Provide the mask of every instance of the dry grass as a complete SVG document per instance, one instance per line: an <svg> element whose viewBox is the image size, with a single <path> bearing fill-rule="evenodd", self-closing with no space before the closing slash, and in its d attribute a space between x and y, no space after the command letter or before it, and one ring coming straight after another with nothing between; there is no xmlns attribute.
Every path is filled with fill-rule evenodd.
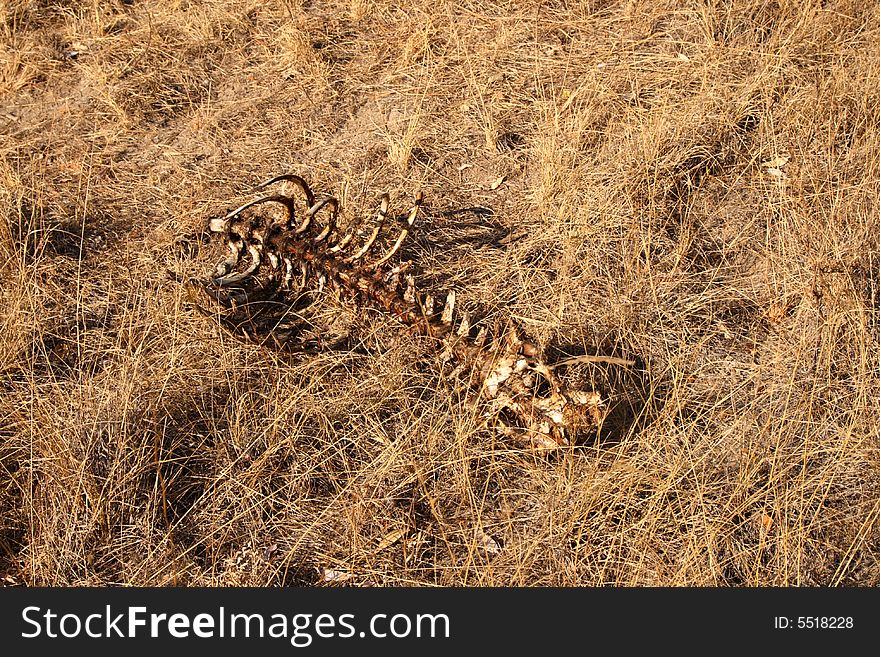
<svg viewBox="0 0 880 657"><path fill-rule="evenodd" d="M780 3L761 0L612 2L342 2L8 0L0 9L0 549L0 579L32 585L324 585L321 568L344 573L352 585L880 585L880 216L876 200L880 191L880 7L858 1ZM173 246L269 175L290 170L343 199L347 218L371 212L383 190L401 207L421 188L430 210L410 251L425 281L457 288L462 301L514 315L543 343L638 358L638 368L583 364L577 374L603 390L615 409L600 434L549 457L519 449L484 429L460 399L460 383L439 377L429 344L402 334L392 318L328 303L327 312L359 325L360 349L293 359L233 340L188 308L166 265L201 272L214 264L203 253L181 254ZM503 547L496 555L485 550L487 535Z"/></svg>

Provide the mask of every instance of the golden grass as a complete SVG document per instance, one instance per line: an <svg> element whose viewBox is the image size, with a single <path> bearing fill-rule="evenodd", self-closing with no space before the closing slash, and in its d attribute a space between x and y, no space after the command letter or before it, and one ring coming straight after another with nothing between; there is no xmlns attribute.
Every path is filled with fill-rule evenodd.
<svg viewBox="0 0 880 657"><path fill-rule="evenodd" d="M331 585L328 568L352 585L880 585L880 229L876 199L880 190L880 5L860 2L520 2L245 1L151 2L8 0L0 11L0 577L5 583L35 585ZM327 302L326 317L356 327L359 349L292 359L234 340L189 308L165 267L201 273L214 265L207 253L181 253L174 245L268 176L290 170L343 199L346 218L372 213L382 191L400 208L421 188L429 209L410 251L426 281L457 288L461 302L511 314L546 345L638 359L637 368L582 363L575 373L608 395L613 414L600 433L550 457L519 449L484 428L462 399L461 383L440 378L429 343L403 334L391 318Z"/></svg>

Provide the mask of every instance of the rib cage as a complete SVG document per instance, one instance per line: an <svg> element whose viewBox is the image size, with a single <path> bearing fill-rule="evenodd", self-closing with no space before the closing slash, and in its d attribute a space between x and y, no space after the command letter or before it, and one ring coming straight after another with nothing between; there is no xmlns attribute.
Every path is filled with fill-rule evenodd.
<svg viewBox="0 0 880 657"><path fill-rule="evenodd" d="M570 443L573 435L598 426L604 413L598 392L563 387L556 374L556 366L546 363L540 348L511 322L472 326L469 314L456 312L454 290L448 293L442 306L429 294L418 292L407 272L410 262L393 263L410 232L421 207L422 197L419 192L393 245L375 259L369 259L379 243L378 238L388 217L389 196L384 194L374 223L362 241L356 239L359 227L354 225L342 236L338 231L339 201L330 195L317 199L308 184L299 175L285 174L271 178L257 187L263 194L209 223L209 231L224 238L230 253L207 279L189 279L189 285L213 301L214 313L195 304L203 313L215 316L231 332L279 349L293 350L318 347L297 342L290 320L314 290L328 289L358 306L370 305L394 315L411 330L437 339L450 375L465 375L485 404L484 417L505 435L536 448L556 448ZM259 209L282 208L281 217ZM297 205L304 204L305 211L297 220Z"/></svg>

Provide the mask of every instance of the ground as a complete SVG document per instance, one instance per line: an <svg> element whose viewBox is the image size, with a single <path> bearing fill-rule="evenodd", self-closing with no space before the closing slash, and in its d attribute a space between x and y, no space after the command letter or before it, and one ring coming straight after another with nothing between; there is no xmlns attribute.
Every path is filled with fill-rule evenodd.
<svg viewBox="0 0 880 657"><path fill-rule="evenodd" d="M627 586L875 586L880 584L880 218L876 201L880 187L880 5L854 1L782 3L765 0L602 2L341 1L8 0L0 11L0 577L6 585ZM386 314L324 298L322 316L354 328L358 348L290 356L235 339L194 309L170 270L198 276L213 268L210 247L194 239L212 219L248 197L259 181L288 171L341 200L345 222L374 213L383 192L402 213L421 189L426 208L407 252L422 285L457 290L459 304L514 318L543 348L635 360L635 365L581 364L574 373L605 396L610 418L600 429L553 453L525 449L488 428L465 400L461 381L443 376L430 340L413 336Z"/></svg>

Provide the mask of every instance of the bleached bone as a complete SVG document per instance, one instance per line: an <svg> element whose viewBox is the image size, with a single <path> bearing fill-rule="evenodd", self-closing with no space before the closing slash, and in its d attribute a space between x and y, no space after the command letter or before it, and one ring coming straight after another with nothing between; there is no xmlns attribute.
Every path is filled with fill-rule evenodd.
<svg viewBox="0 0 880 657"><path fill-rule="evenodd" d="M281 174L259 184L254 188L257 190L263 189L278 182L291 182L302 191L306 198L307 203L307 207L312 207L315 202L315 198L311 189L304 179L294 174Z"/></svg>
<svg viewBox="0 0 880 657"><path fill-rule="evenodd" d="M240 257L240 253L244 246L243 240L237 239L228 241L228 247L230 251L230 255L223 261L218 264L215 270L215 274L214 278L220 278L230 273L238 263Z"/></svg>
<svg viewBox="0 0 880 657"><path fill-rule="evenodd" d="M447 295L447 297L441 317L441 322L446 325L450 325L452 323L456 296L454 290L451 290Z"/></svg>
<svg viewBox="0 0 880 657"><path fill-rule="evenodd" d="M473 342L476 347L480 348L484 347L486 342L488 331L486 326L482 326L478 332Z"/></svg>
<svg viewBox="0 0 880 657"><path fill-rule="evenodd" d="M222 277L214 278L213 283L219 287L227 287L241 282L251 277L259 267L261 263L261 248L257 245L248 245L248 251L252 259L251 265L245 270L236 274L230 274Z"/></svg>
<svg viewBox="0 0 880 657"><path fill-rule="evenodd" d="M285 207L288 211L288 222L294 215L295 209L293 200L289 197L281 195L273 194L259 197L244 204L228 213L222 218L218 220L212 220L210 224L211 231L221 233L229 229L231 220L235 218L245 210L260 204L271 202L279 203Z"/></svg>
<svg viewBox="0 0 880 657"><path fill-rule="evenodd" d="M209 224L209 231L216 233L225 233L228 227L229 223L229 217L230 216L226 215L222 217L217 217L210 219Z"/></svg>
<svg viewBox="0 0 880 657"><path fill-rule="evenodd" d="M313 219L313 215L307 212L301 223L294 229L293 234L296 235L300 235L307 231L310 227Z"/></svg>
<svg viewBox="0 0 880 657"><path fill-rule="evenodd" d="M370 266L375 269L390 259L400 248L413 225L422 201L422 195L420 191L416 197L415 202L406 220L406 225L402 231L396 242L388 252L381 258Z"/></svg>
<svg viewBox="0 0 880 657"><path fill-rule="evenodd" d="M396 290L400 283L401 272L406 268L400 266L392 268L382 276L382 281L391 288Z"/></svg>
<svg viewBox="0 0 880 657"><path fill-rule="evenodd" d="M304 288L308 280L309 269L305 262L301 262L299 267L301 276L299 288Z"/></svg>
<svg viewBox="0 0 880 657"><path fill-rule="evenodd" d="M332 246L327 253L334 254L342 252L352 241L356 235L360 226L361 221L355 221L348 229L345 235Z"/></svg>
<svg viewBox="0 0 880 657"><path fill-rule="evenodd" d="M405 277L406 283L406 287L403 296L405 303L414 305L416 302L416 294L414 282L414 278L412 275L408 275Z"/></svg>
<svg viewBox="0 0 880 657"><path fill-rule="evenodd" d="M284 271L283 275L282 284L285 288L290 288L290 283L293 279L293 272L294 268L292 259L288 256L285 256L282 258L284 266Z"/></svg>
<svg viewBox="0 0 880 657"><path fill-rule="evenodd" d="M343 238L331 247L328 251L331 254L339 252L345 249L352 240L354 236L355 232L353 229L350 229Z"/></svg>
<svg viewBox="0 0 880 657"><path fill-rule="evenodd" d="M313 240L317 244L324 240L335 230L339 204L337 200L333 197L326 197L315 204L307 210L307 215L312 217L324 207L328 205L331 205L330 217L325 227Z"/></svg>
<svg viewBox="0 0 880 657"><path fill-rule="evenodd" d="M380 203L380 208L374 224L373 230L365 242L355 254L346 259L347 262L353 262L363 257L368 252L375 242L387 216L390 199L387 193L382 196Z"/></svg>

